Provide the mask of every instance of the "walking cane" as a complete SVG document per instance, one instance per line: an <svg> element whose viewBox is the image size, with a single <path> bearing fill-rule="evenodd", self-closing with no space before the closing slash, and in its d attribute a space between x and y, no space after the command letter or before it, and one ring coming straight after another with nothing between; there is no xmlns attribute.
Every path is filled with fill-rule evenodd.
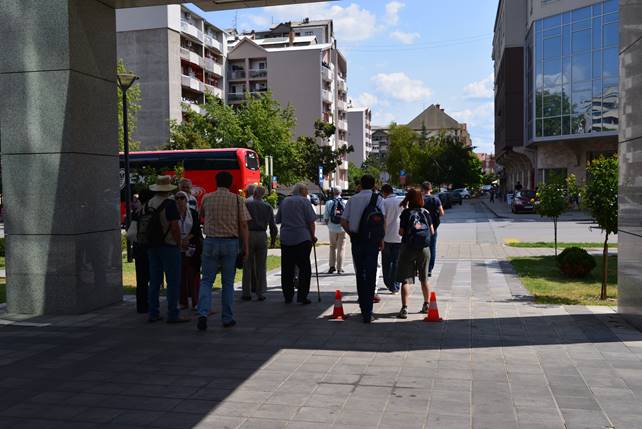
<svg viewBox="0 0 642 429"><path fill-rule="evenodd" d="M319 276L317 259L316 248L316 241L314 241L313 244L314 257L315 265L316 278L317 288L318 298L318 302L321 302L320 288L319 283Z"/></svg>

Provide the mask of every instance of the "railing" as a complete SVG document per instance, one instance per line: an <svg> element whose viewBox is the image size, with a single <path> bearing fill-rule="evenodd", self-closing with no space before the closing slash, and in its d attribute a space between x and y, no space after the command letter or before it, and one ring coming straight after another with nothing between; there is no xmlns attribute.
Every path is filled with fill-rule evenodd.
<svg viewBox="0 0 642 429"><path fill-rule="evenodd" d="M253 70L249 70L249 78L252 79L263 79L267 78L268 73L266 69L257 69Z"/></svg>
<svg viewBox="0 0 642 429"><path fill-rule="evenodd" d="M223 52L222 43L217 40L211 36L206 34L204 36L204 42L206 46L213 48L219 51L219 52Z"/></svg>
<svg viewBox="0 0 642 429"><path fill-rule="evenodd" d="M212 85L206 84L204 85L205 89L205 93L206 92L210 94L219 98L223 98L223 93L222 89Z"/></svg>
<svg viewBox="0 0 642 429"><path fill-rule="evenodd" d="M230 93L228 92L227 96L228 102L233 102L244 101L245 99L245 93Z"/></svg>
<svg viewBox="0 0 642 429"><path fill-rule="evenodd" d="M204 92L204 83L195 78L189 76L183 75L181 77L181 81L182 85L188 87L197 91Z"/></svg>
<svg viewBox="0 0 642 429"><path fill-rule="evenodd" d="M220 76L223 76L223 72L222 65L209 58L205 58L204 61L204 67L207 71L211 72Z"/></svg>
<svg viewBox="0 0 642 429"><path fill-rule="evenodd" d="M323 89L322 90L322 96L323 100L329 103L332 103L334 100L333 95L330 91Z"/></svg>
<svg viewBox="0 0 642 429"><path fill-rule="evenodd" d="M337 106L338 110L342 110L345 111L346 109L346 102L340 99L338 99L337 102Z"/></svg>
<svg viewBox="0 0 642 429"><path fill-rule="evenodd" d="M232 70L228 75L228 79L231 80L244 80L246 77L246 72L243 70Z"/></svg>
<svg viewBox="0 0 642 429"><path fill-rule="evenodd" d="M343 120L337 120L337 124L336 124L339 129L347 131L348 127L347 125L347 121Z"/></svg>
<svg viewBox="0 0 642 429"><path fill-rule="evenodd" d="M181 48L180 53L181 58L186 60L201 67L203 67L204 60L202 56L185 48Z"/></svg>
<svg viewBox="0 0 642 429"><path fill-rule="evenodd" d="M322 78L327 81L332 81L332 71L326 67L325 66L321 66L321 70Z"/></svg>
<svg viewBox="0 0 642 429"><path fill-rule="evenodd" d="M258 96L263 93L267 92L268 88L255 88L251 93L252 96Z"/></svg>
<svg viewBox="0 0 642 429"><path fill-rule="evenodd" d="M181 31L196 38L200 41L203 41L203 33L197 27L190 23L184 20L181 20Z"/></svg>
<svg viewBox="0 0 642 429"><path fill-rule="evenodd" d="M340 77L337 81L337 89L342 92L347 92L347 85L345 81L341 78Z"/></svg>
<svg viewBox="0 0 642 429"><path fill-rule="evenodd" d="M185 110L189 109L199 114L204 114L204 109L202 108L196 103L192 101L188 100L182 100L182 106L181 104L182 111L187 111Z"/></svg>

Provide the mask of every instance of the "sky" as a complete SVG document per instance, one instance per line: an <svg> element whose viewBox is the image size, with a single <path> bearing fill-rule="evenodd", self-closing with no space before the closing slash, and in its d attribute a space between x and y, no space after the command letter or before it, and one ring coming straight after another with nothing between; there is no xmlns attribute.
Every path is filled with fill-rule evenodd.
<svg viewBox="0 0 642 429"><path fill-rule="evenodd" d="M220 28L233 28L235 23L238 30L262 30L280 22L301 20L306 17L313 19L333 19L337 45L348 60L348 96L354 105L371 107L373 114L373 125L387 125L393 121L405 125L429 105L438 103L450 115L459 121L467 123L473 144L478 152L493 152L494 133L492 42L497 0L341 0L315 3L206 13L194 6L189 6Z"/></svg>

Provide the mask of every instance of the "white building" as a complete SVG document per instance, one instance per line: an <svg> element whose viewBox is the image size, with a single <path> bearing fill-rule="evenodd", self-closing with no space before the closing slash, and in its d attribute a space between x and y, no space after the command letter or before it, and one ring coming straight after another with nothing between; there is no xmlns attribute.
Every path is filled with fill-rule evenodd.
<svg viewBox="0 0 642 429"><path fill-rule="evenodd" d="M354 151L348 154L348 160L356 165L360 167L373 150L371 118L372 114L370 108L354 108L350 107L347 111L348 133L348 144L352 146Z"/></svg>

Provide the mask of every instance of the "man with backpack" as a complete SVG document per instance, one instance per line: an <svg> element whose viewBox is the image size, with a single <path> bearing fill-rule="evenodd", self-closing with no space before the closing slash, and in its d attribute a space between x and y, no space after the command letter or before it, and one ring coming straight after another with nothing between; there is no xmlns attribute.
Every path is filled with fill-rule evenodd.
<svg viewBox="0 0 642 429"><path fill-rule="evenodd" d="M400 287L400 283L395 280L395 276L401 245L401 236L399 235L400 215L403 209L400 205L402 198L395 195L391 184L384 184L381 189L384 200L385 231L384 246L382 253L382 267L384 282L389 291L393 294L399 293Z"/></svg>
<svg viewBox="0 0 642 429"><path fill-rule="evenodd" d="M332 274L336 271L339 275L344 272L342 266L344 251L345 232L341 225L341 218L345 210L345 205L341 196L342 189L338 187L332 187L333 199L326 201L324 219L328 227L330 244L329 269L328 274Z"/></svg>
<svg viewBox="0 0 642 429"><path fill-rule="evenodd" d="M342 218L341 224L350 237L351 241L353 262L355 271L359 303L364 323L371 323L373 319L372 311L375 295L377 276L377 264L379 251L383 249L385 232L385 224L383 198L378 194L374 192L375 180L372 175L364 175L360 181L361 191L353 196L346 205Z"/></svg>
<svg viewBox="0 0 642 429"><path fill-rule="evenodd" d="M432 224L434 231L431 238L430 249L430 260L428 270L428 277L431 277L436 260L437 234L437 229L440 223L440 219L444 214L444 209L438 197L432 195L432 184L427 181L422 183L422 188L424 204L424 208L430 213Z"/></svg>
<svg viewBox="0 0 642 429"><path fill-rule="evenodd" d="M176 201L170 198L170 192L176 189L176 186L171 184L171 176L158 176L155 183L149 188L155 194L145 205L138 220L137 242L147 248L149 264L149 322L155 322L161 320L159 305L159 294L164 275L167 282L167 323L177 323L190 321L180 317L178 306L180 287L181 251L180 253L181 234L178 222L180 218Z"/></svg>
<svg viewBox="0 0 642 429"><path fill-rule="evenodd" d="M396 274L396 280L402 284L401 292L402 307L397 318L407 319L407 301L410 291L409 284L414 283L415 274L420 280L424 301L420 313L426 313L429 305L429 285L428 280L429 274L428 269L430 257L430 249L431 237L434 231L429 213L424 207L424 201L420 191L410 188L401 204L405 209L401 212L400 220L399 233L402 237L402 242Z"/></svg>

